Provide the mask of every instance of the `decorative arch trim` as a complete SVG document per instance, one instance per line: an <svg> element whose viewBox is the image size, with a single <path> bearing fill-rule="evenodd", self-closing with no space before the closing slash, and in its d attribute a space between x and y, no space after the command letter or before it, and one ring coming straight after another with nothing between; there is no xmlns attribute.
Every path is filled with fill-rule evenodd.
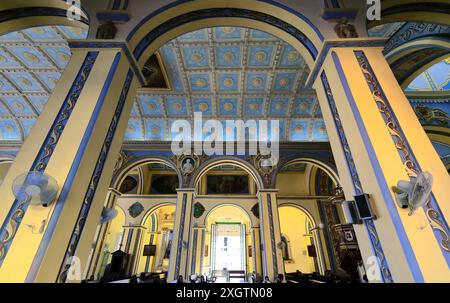
<svg viewBox="0 0 450 303"><path fill-rule="evenodd" d="M245 213L250 224L250 226L248 226L249 229L255 227L256 227L256 225L254 221L253 222L252 217L250 213L240 205L238 203L234 203L231 202L227 203L226 203L218 205L214 207L205 214L203 222L205 226L207 226L207 222L210 215L216 210L223 207L229 206L238 208L244 212Z"/></svg>
<svg viewBox="0 0 450 303"><path fill-rule="evenodd" d="M162 7L145 17L128 35L127 40L133 48L133 54L141 64L148 55L169 40L186 32L207 26L202 20L215 20L213 26L230 25L230 21L225 23L224 19L232 19L234 26L257 27L258 23L266 26L266 30L274 34L282 32L288 40L294 40L299 43L298 48L304 48L300 50L311 68L323 43L324 37L313 23L300 13L290 8L270 0L250 0L234 1L224 0L212 1L200 0L196 1L188 0L181 0ZM275 15L283 15L283 20L275 17ZM167 41L162 40L164 34ZM248 21L245 26L243 20ZM178 30L177 34L172 32ZM184 32L180 31L182 27Z"/></svg>
<svg viewBox="0 0 450 303"><path fill-rule="evenodd" d="M201 177L207 173L210 170L218 166L225 165L233 165L238 167L242 169L248 173L252 176L259 189L264 189L264 183L260 175L254 167L248 162L240 158L228 156L229 157L220 157L211 159L201 164L197 170L192 177L189 186L191 188L197 188L198 183Z"/></svg>
<svg viewBox="0 0 450 303"><path fill-rule="evenodd" d="M148 157L150 156L145 156L136 158L127 163L121 168L118 171L113 177L111 184L111 187L116 190L119 190L120 185L128 173L134 169L147 164L156 163L167 165L175 171L178 177L179 185L183 184L182 176L180 172L174 163L168 159L164 157L154 156Z"/></svg>

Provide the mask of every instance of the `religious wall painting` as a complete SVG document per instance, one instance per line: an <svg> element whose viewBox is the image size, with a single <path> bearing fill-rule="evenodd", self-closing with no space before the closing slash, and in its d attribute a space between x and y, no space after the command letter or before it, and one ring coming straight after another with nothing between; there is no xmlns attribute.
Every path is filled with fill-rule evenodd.
<svg viewBox="0 0 450 303"><path fill-rule="evenodd" d="M208 175L206 185L207 190L207 194L249 194L249 180L248 175Z"/></svg>
<svg viewBox="0 0 450 303"><path fill-rule="evenodd" d="M170 175L165 175L153 174L151 180L150 193L153 194L176 194L176 189L178 186L178 177L176 174Z"/></svg>

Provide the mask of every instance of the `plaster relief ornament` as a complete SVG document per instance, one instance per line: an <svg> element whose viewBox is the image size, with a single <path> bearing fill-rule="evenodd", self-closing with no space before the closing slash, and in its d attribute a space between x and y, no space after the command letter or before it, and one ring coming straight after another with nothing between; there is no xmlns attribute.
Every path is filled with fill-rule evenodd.
<svg viewBox="0 0 450 303"><path fill-rule="evenodd" d="M357 38L358 36L356 29L354 25L348 22L347 18L343 18L335 25L334 29L339 38Z"/></svg>
<svg viewBox="0 0 450 303"><path fill-rule="evenodd" d="M194 159L190 157L186 157L181 163L181 169L183 173L183 174L187 175L192 173L194 170L195 161Z"/></svg>

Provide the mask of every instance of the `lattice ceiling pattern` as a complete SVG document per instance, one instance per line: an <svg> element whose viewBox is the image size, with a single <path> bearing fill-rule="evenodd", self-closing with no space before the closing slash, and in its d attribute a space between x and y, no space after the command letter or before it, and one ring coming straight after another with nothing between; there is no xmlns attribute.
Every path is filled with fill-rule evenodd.
<svg viewBox="0 0 450 303"><path fill-rule="evenodd" d="M47 101L69 60L72 54L67 46L66 39L84 39L88 33L77 28L59 26L57 27L38 27L8 34L0 37L0 140L7 141L22 141L28 135L38 116L43 109Z"/></svg>
<svg viewBox="0 0 450 303"><path fill-rule="evenodd" d="M164 65L167 70L171 91L139 91L125 137L126 140L170 140L175 135L170 132L171 122L178 119L191 120L194 112L201 112L205 121L212 118L222 121L229 119L255 120L264 119L279 119L280 140L297 141L327 141L328 139L318 103L314 91L307 90L304 86L309 70L300 54L289 45L273 36L260 31L234 27L216 27L191 32L169 42L159 50ZM229 134L224 130L224 139Z"/></svg>

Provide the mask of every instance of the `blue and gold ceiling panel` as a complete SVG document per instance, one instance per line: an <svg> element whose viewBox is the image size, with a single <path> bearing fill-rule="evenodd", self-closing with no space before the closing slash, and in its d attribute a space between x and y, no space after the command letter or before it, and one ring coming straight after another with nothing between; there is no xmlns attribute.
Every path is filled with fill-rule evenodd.
<svg viewBox="0 0 450 303"><path fill-rule="evenodd" d="M27 40L22 32L18 31L17 32L13 32L0 36L0 42L26 42Z"/></svg>
<svg viewBox="0 0 450 303"><path fill-rule="evenodd" d="M124 140L132 141L139 140L144 140L144 133L141 119L136 119L133 118L129 119L124 138Z"/></svg>
<svg viewBox="0 0 450 303"><path fill-rule="evenodd" d="M0 119L0 140L9 141L18 141L22 140L22 135L18 125L16 121L12 119Z"/></svg>
<svg viewBox="0 0 450 303"><path fill-rule="evenodd" d="M10 93L15 92L17 91L11 83L1 74L0 75L0 92L3 93Z"/></svg>
<svg viewBox="0 0 450 303"><path fill-rule="evenodd" d="M62 69L66 67L70 59L71 55L69 48L64 46L49 46L47 47L43 47L43 49L52 60L52 61L56 63L58 67Z"/></svg>
<svg viewBox="0 0 450 303"><path fill-rule="evenodd" d="M53 91L61 75L60 73L56 72L36 72L35 74L41 82L45 84L45 85L49 92Z"/></svg>
<svg viewBox="0 0 450 303"><path fill-rule="evenodd" d="M214 36L215 40L220 41L238 40L242 40L243 38L243 30L242 28L234 27L217 27L215 28L214 29Z"/></svg>
<svg viewBox="0 0 450 303"><path fill-rule="evenodd" d="M21 124L25 137L27 137L29 134L32 128L36 122L36 119L32 118L27 118L25 119L19 119L19 123Z"/></svg>
<svg viewBox="0 0 450 303"><path fill-rule="evenodd" d="M130 116L133 117L139 117L140 115L139 111L137 107L137 102L135 102L132 107L131 110ZM139 98L139 97L140 96L136 97Z"/></svg>
<svg viewBox="0 0 450 303"><path fill-rule="evenodd" d="M21 66L17 60L11 55L5 51L6 50L0 48L0 67L1 69L6 68L20 68Z"/></svg>
<svg viewBox="0 0 450 303"><path fill-rule="evenodd" d="M180 68L177 60L175 56L174 49L170 47L163 47L159 50L162 55L169 78L170 81L174 90L178 92L183 91L184 91L184 88L183 83L181 79Z"/></svg>
<svg viewBox="0 0 450 303"><path fill-rule="evenodd" d="M229 68L236 67L240 68L242 65L242 48L239 46L231 46L227 47L221 46L223 47L216 47L215 50L216 66L220 68Z"/></svg>
<svg viewBox="0 0 450 303"><path fill-rule="evenodd" d="M236 116L238 113L238 99L234 97L230 98L219 98L219 115L226 116Z"/></svg>
<svg viewBox="0 0 450 303"><path fill-rule="evenodd" d="M266 73L254 73L256 72L250 73L251 72L247 73L246 84L246 91L249 92L264 92L267 90L268 74Z"/></svg>
<svg viewBox="0 0 450 303"><path fill-rule="evenodd" d="M36 27L24 30L23 32L31 39L38 42L43 41L47 42L52 41L60 41L62 38L53 27L47 26L43 27Z"/></svg>
<svg viewBox="0 0 450 303"><path fill-rule="evenodd" d="M34 68L43 69L49 67L50 63L42 54L37 48L33 47L8 47L9 52L11 53L22 62L24 63L26 67L30 68Z"/></svg>
<svg viewBox="0 0 450 303"><path fill-rule="evenodd" d="M293 90L295 83L296 77L296 73L294 72L277 72L275 76L273 85L273 89L274 91L283 92L289 92Z"/></svg>
<svg viewBox="0 0 450 303"><path fill-rule="evenodd" d="M289 140L292 141L308 141L309 137L309 120L307 119L294 119L296 120L291 120L290 124L289 133Z"/></svg>
<svg viewBox="0 0 450 303"><path fill-rule="evenodd" d="M202 115L209 116L213 115L213 107L212 98L193 98L194 111L203 113L202 114Z"/></svg>
<svg viewBox="0 0 450 303"><path fill-rule="evenodd" d="M15 116L35 116L36 114L28 103L23 97L19 96L2 96L1 99Z"/></svg>
<svg viewBox="0 0 450 303"><path fill-rule="evenodd" d="M313 122L313 131L312 136L313 134L312 140L315 141L329 141L329 139L326 130L325 122L322 120L317 120Z"/></svg>
<svg viewBox="0 0 450 303"><path fill-rule="evenodd" d="M188 115L187 103L185 98L183 97L167 97L165 103L168 116L184 116Z"/></svg>
<svg viewBox="0 0 450 303"><path fill-rule="evenodd" d="M273 63L274 52L275 46L251 46L248 51L248 55L249 57L248 62L248 66L251 67L268 67L272 65Z"/></svg>
<svg viewBox="0 0 450 303"><path fill-rule="evenodd" d="M145 122L145 130L146 140L157 141L162 141L167 139L167 135L166 124L165 120L151 120L147 119Z"/></svg>
<svg viewBox="0 0 450 303"><path fill-rule="evenodd" d="M217 82L217 87L219 92L224 92L228 93L233 92L238 92L240 89L240 73L222 73L218 75Z"/></svg>
<svg viewBox="0 0 450 303"><path fill-rule="evenodd" d="M182 50L182 55L185 68L189 69L208 68L210 64L209 53L207 48L205 47L183 47Z"/></svg>
<svg viewBox="0 0 450 303"><path fill-rule="evenodd" d="M34 107L38 112L39 114L43 110L45 106L48 101L49 97L45 95L27 95L27 98L30 100Z"/></svg>
<svg viewBox="0 0 450 303"><path fill-rule="evenodd" d="M57 26L57 29L61 32L65 39L84 39L87 37L88 33L88 31L87 30L76 27L64 26Z"/></svg>
<svg viewBox="0 0 450 303"><path fill-rule="evenodd" d="M286 68L305 67L306 64L301 55L290 45L285 44L282 49L280 61L279 59L279 67Z"/></svg>
<svg viewBox="0 0 450 303"><path fill-rule="evenodd" d="M316 100L315 98L304 97L300 97L295 100L293 108L293 115L296 116L300 116L305 117L303 116L311 117Z"/></svg>
<svg viewBox="0 0 450 303"><path fill-rule="evenodd" d="M251 29L250 32L250 37L251 39L260 40L278 40L277 38L270 34L259 30L253 29Z"/></svg>
<svg viewBox="0 0 450 303"><path fill-rule="evenodd" d="M149 95L138 95L137 97L137 101L141 110L142 114L145 116L164 116L164 110L162 101L162 97L158 97Z"/></svg>
<svg viewBox="0 0 450 303"><path fill-rule="evenodd" d="M207 41L207 33L206 29L201 29L183 35L178 38L179 41L182 42L203 42Z"/></svg>
<svg viewBox="0 0 450 303"><path fill-rule="evenodd" d="M278 121L278 129L273 129L274 133L278 132L278 140L281 141L285 141L286 139L286 122L285 120L282 120ZM268 122L268 137L271 141L272 139L272 124L269 120Z"/></svg>
<svg viewBox="0 0 450 303"><path fill-rule="evenodd" d="M10 116L11 114L10 112L5 105L1 102L1 97L0 99L0 116Z"/></svg>
<svg viewBox="0 0 450 303"><path fill-rule="evenodd" d="M210 75L208 74L193 74L189 76L189 80L190 86L192 92L208 92L211 90L211 86Z"/></svg>
<svg viewBox="0 0 450 303"><path fill-rule="evenodd" d="M4 74L22 93L37 92L44 92L44 90L40 84L38 82L32 75L32 74L24 71L22 72L5 72Z"/></svg>
<svg viewBox="0 0 450 303"><path fill-rule="evenodd" d="M245 115L252 116L262 116L264 115L265 103L265 99L262 97L248 97L246 98L245 99Z"/></svg>
<svg viewBox="0 0 450 303"><path fill-rule="evenodd" d="M287 116L289 107L289 98L285 97L273 97L270 102L269 113L270 116Z"/></svg>

